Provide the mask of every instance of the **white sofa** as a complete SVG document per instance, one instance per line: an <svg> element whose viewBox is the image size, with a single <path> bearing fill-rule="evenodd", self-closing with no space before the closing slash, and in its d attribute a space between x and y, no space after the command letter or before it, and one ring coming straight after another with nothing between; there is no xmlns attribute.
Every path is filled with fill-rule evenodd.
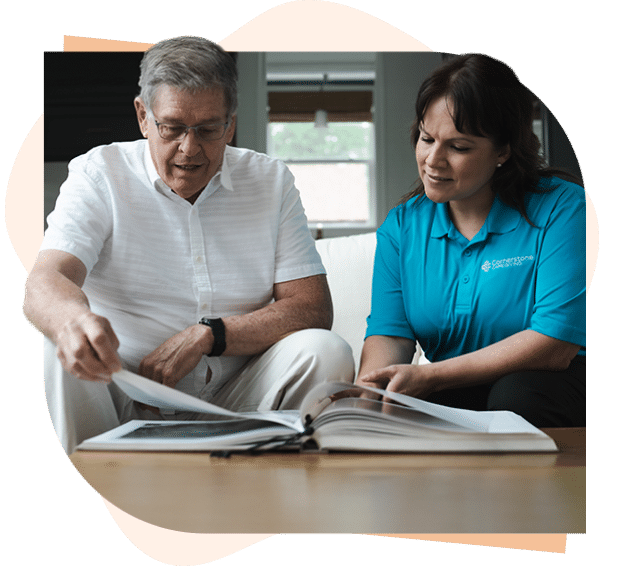
<svg viewBox="0 0 643 587"><path fill-rule="evenodd" d="M328 281L333 300L334 312L334 320L332 329L349 343L353 351L356 369L358 369L366 326L366 319L370 312L370 307L373 265L376 243L375 232L365 234L343 237L319 239L315 242L327 272ZM420 351L415 354L414 362L427 362Z"/></svg>

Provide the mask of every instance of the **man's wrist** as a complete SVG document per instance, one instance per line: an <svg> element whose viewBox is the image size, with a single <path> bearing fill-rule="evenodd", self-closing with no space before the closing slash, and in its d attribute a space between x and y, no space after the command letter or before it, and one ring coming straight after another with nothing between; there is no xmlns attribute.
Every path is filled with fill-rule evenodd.
<svg viewBox="0 0 643 587"><path fill-rule="evenodd" d="M199 333L199 342L201 346L201 353L207 356L211 350L214 343L214 336L211 329L206 325L199 322L195 327Z"/></svg>
<svg viewBox="0 0 643 587"><path fill-rule="evenodd" d="M211 332L213 337L213 341L210 351L203 354L212 357L221 356L224 352L226 348L225 327L222 318L204 318L199 321L199 324L207 326Z"/></svg>

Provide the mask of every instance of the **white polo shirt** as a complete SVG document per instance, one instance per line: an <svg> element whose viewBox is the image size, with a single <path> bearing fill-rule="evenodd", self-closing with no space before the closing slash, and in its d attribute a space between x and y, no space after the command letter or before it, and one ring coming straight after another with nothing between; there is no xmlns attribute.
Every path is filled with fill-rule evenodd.
<svg viewBox="0 0 643 587"><path fill-rule="evenodd" d="M292 174L282 162L249 150L227 147L221 168L192 206L164 185L153 165L146 139L97 147L70 162L68 179L62 185L55 209L47 218L48 226L41 248L65 251L80 259L89 272L83 288L94 312L108 318L120 341L119 352L125 367L136 372L141 359L173 335L198 322L201 317L247 314L272 302L273 284L325 273L310 233ZM208 364L213 374L208 396L222 385L244 365L250 357L205 358L176 388L198 396L204 387Z"/></svg>

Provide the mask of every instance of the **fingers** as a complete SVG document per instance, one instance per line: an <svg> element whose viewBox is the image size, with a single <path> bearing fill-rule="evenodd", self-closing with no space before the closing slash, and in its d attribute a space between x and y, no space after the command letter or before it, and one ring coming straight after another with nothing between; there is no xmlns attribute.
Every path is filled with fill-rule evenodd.
<svg viewBox="0 0 643 587"><path fill-rule="evenodd" d="M363 399L381 400L382 396L374 392L364 391L358 396Z"/></svg>
<svg viewBox="0 0 643 587"><path fill-rule="evenodd" d="M361 377L360 380L366 385L384 388L391 378L391 373L392 367L386 367L384 368L377 369Z"/></svg>
<svg viewBox="0 0 643 587"><path fill-rule="evenodd" d="M135 401L134 403L139 409L140 410L144 411L148 411L155 415L156 416L161 416L161 413L159 408L145 404Z"/></svg>
<svg viewBox="0 0 643 587"><path fill-rule="evenodd" d="M367 387L376 387L391 392L413 396L417 396L421 388L417 388L421 381L418 377L418 372L415 366L404 364L396 364L374 370L366 375L362 375L357 382ZM359 397L378 400L384 404L383 409L390 409L391 404L398 404L395 400L385 396L372 392L365 392Z"/></svg>
<svg viewBox="0 0 643 587"><path fill-rule="evenodd" d="M377 388L382 389L386 385L382 385L375 381L370 378L371 373L367 374L369 375L359 377L356 382L357 386L366 387ZM357 396L363 399L367 399L374 400L381 399L381 395L374 392L367 391L363 389L356 388L355 391Z"/></svg>
<svg viewBox="0 0 643 587"><path fill-rule="evenodd" d="M172 363L158 359L156 351L144 358L139 365L138 374L146 378L172 388L177 384L181 377Z"/></svg>
<svg viewBox="0 0 643 587"><path fill-rule="evenodd" d="M372 387L376 387L382 389L389 389L390 383L394 375L394 367L385 367L373 371L361 377L361 381L367 386ZM375 393L365 392L360 396L367 399L376 399L384 402L389 401L387 398Z"/></svg>
<svg viewBox="0 0 643 587"><path fill-rule="evenodd" d="M121 368L120 360L117 353L119 343L115 333L106 319L99 317L97 321L90 325L87 330L87 339L98 361L111 373L117 371Z"/></svg>
<svg viewBox="0 0 643 587"><path fill-rule="evenodd" d="M406 388L408 383L407 378L407 374L408 365L393 365L375 370L361 378L366 384L384 389L391 392L404 393L408 391ZM372 399L378 399L385 403L390 403L395 401L385 396L371 396Z"/></svg>
<svg viewBox="0 0 643 587"><path fill-rule="evenodd" d="M56 340L58 357L65 369L77 378L92 381L111 382L111 374L121 368L120 360L117 353L119 342L107 319L91 314L66 326Z"/></svg>
<svg viewBox="0 0 643 587"><path fill-rule="evenodd" d="M139 366L138 374L149 379L170 387L175 387L177 383L197 366L203 356L202 345L196 328L190 327L167 340L150 354L143 358Z"/></svg>
<svg viewBox="0 0 643 587"><path fill-rule="evenodd" d="M378 399L380 396L376 393L367 391L361 388L355 387L338 392L329 397L334 401L349 397L357 398L370 399Z"/></svg>

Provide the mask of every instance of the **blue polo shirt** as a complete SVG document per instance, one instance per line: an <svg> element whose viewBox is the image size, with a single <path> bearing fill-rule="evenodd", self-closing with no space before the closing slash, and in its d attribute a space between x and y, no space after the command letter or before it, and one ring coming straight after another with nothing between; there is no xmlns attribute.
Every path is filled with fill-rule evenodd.
<svg viewBox="0 0 643 587"><path fill-rule="evenodd" d="M581 186L555 178L541 180L541 185L553 188L545 194L529 193L525 196L527 214L535 227L529 225L519 212L496 198L484 225L471 241L462 236L450 220L447 204L436 204L422 194L393 209L377 232L377 246L374 267L371 313L367 320L366 336L379 335L402 337L418 341L430 361L434 362L478 350L518 332L528 329L581 346L584 355L586 325L585 194Z"/></svg>

